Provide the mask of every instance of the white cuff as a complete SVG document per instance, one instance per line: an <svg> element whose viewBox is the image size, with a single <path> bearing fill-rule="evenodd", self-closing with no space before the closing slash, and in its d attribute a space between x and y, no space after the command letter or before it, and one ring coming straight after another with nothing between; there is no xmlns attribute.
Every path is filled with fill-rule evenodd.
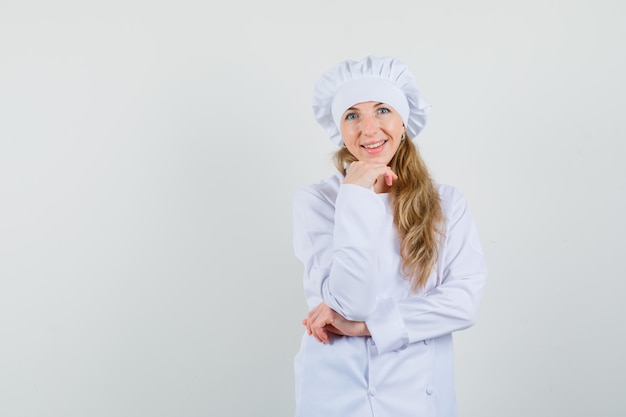
<svg viewBox="0 0 626 417"><path fill-rule="evenodd" d="M385 352L397 350L401 350L407 347L409 341L407 332L401 315L393 300L388 299L379 299L375 310L366 322L366 324L379 352Z"/></svg>

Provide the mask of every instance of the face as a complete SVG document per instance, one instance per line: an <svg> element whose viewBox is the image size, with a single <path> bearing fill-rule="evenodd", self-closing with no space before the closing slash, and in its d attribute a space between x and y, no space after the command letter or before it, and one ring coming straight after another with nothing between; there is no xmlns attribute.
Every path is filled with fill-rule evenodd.
<svg viewBox="0 0 626 417"><path fill-rule="evenodd" d="M343 113L340 128L344 143L348 150L360 161L365 161L381 163L387 165L392 159L400 145L405 129L401 116L389 105L373 101L355 104Z"/></svg>

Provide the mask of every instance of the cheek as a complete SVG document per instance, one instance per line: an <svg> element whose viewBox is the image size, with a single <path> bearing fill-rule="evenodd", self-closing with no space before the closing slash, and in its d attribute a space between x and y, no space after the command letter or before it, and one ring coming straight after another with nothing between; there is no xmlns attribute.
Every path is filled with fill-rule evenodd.
<svg viewBox="0 0 626 417"><path fill-rule="evenodd" d="M404 130L404 123L400 117L393 117L385 120L381 127L389 133L395 136L396 132L400 132L399 135L401 135Z"/></svg>
<svg viewBox="0 0 626 417"><path fill-rule="evenodd" d="M355 130L353 125L351 125L348 123L342 122L339 128L340 132L343 136L350 136L352 135L354 130Z"/></svg>
<svg viewBox="0 0 626 417"><path fill-rule="evenodd" d="M344 141L346 148L353 154L354 154L358 151L359 147L352 141Z"/></svg>
<svg viewBox="0 0 626 417"><path fill-rule="evenodd" d="M344 141L344 145L351 154L356 155L359 151L360 147L357 145L357 141L352 137L347 137L343 137Z"/></svg>
<svg viewBox="0 0 626 417"><path fill-rule="evenodd" d="M357 136L354 131L354 129L351 129L347 127L342 127L340 130L341 135L344 139L344 143L349 144L356 141Z"/></svg>

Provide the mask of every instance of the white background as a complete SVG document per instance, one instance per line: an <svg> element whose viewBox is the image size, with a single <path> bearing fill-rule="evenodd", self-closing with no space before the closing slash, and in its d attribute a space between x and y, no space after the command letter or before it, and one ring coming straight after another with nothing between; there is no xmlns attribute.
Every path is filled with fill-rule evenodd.
<svg viewBox="0 0 626 417"><path fill-rule="evenodd" d="M625 195L626 29L622 0L570 1L310 1L236 2L117 0L107 2L4 0L0 2L0 411L1 417L293 416L293 358L299 346L305 309L300 267L291 248L291 200L296 189L333 173L329 155L335 149L311 116L312 86L322 72L344 58L358 59L368 54L393 55L411 66L425 98L434 106L429 123L417 141L437 181L455 185L465 194L476 217L490 272L477 326L456 335L457 389L461 417L618 416L626 415L626 327L624 255L626 248Z"/></svg>

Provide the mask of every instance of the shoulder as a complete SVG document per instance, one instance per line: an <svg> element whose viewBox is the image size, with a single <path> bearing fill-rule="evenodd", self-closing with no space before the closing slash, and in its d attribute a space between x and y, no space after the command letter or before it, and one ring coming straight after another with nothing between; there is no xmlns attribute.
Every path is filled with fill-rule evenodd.
<svg viewBox="0 0 626 417"><path fill-rule="evenodd" d="M338 192L343 181L343 175L337 172L335 174L318 182L301 187L296 192L294 196L294 206L309 206L313 204L318 204L329 205L334 207Z"/></svg>
<svg viewBox="0 0 626 417"><path fill-rule="evenodd" d="M461 200L464 200L464 195L455 187L451 185L447 184L435 183L435 187L437 190L443 204L446 205L451 205Z"/></svg>
<svg viewBox="0 0 626 417"><path fill-rule="evenodd" d="M451 220L463 215L468 210L466 198L460 190L452 185L446 184L434 183L440 197L443 211L445 219Z"/></svg>

